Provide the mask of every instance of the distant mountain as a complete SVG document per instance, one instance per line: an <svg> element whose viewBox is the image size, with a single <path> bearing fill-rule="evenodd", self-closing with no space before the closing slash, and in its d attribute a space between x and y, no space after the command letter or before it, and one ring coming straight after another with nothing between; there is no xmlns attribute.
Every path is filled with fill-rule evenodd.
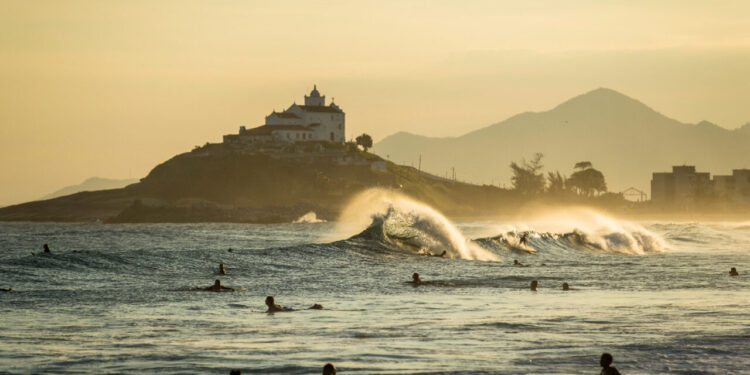
<svg viewBox="0 0 750 375"><path fill-rule="evenodd" d="M92 177L77 185L73 185L65 187L43 197L43 200L51 199L84 191L94 191L101 190L118 189L137 182L137 179L109 179L97 177Z"/></svg>
<svg viewBox="0 0 750 375"><path fill-rule="evenodd" d="M750 123L736 130L727 130L706 121L695 124L685 124L662 115L640 102L610 89L600 88L569 100L546 112L519 114L504 121L459 137L435 138L401 132L390 136L375 145L372 152L382 155L389 155L391 161L415 165L421 153L423 170L440 175L455 166L457 179L477 183L510 184L510 162L531 157L536 151L544 154L545 171L559 171L568 175L577 161L589 161L604 173L610 190L617 191L633 186L649 192L651 172L671 170L671 165L694 164L701 171L723 174L737 168L750 168Z"/></svg>

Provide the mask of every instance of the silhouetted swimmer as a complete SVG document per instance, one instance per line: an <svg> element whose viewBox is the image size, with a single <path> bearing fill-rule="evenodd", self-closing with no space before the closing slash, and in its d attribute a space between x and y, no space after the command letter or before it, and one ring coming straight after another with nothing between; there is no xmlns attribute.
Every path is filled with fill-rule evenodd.
<svg viewBox="0 0 750 375"><path fill-rule="evenodd" d="M739 274L735 267L732 267L729 273L731 277L732 276L739 276Z"/></svg>
<svg viewBox="0 0 750 375"><path fill-rule="evenodd" d="M229 247L228 252L233 252L233 250L234 249L230 248Z"/></svg>
<svg viewBox="0 0 750 375"><path fill-rule="evenodd" d="M44 243L46 244L43 245L44 253L51 253L50 249L48 245L48 244Z"/></svg>
<svg viewBox="0 0 750 375"><path fill-rule="evenodd" d="M443 257L443 258L447 255L447 251L444 250L441 254L437 255L433 255L433 256L438 257Z"/></svg>
<svg viewBox="0 0 750 375"><path fill-rule="evenodd" d="M603 369L600 373L600 375L620 375L619 371L614 367L611 366L613 359L612 355L608 353L603 353L600 360L600 364Z"/></svg>
<svg viewBox="0 0 750 375"><path fill-rule="evenodd" d="M14 290L11 288L6 288L8 289L0 288L0 291L5 292L11 292Z"/></svg>
<svg viewBox="0 0 750 375"><path fill-rule="evenodd" d="M336 373L336 369L334 365L330 363L326 363L328 364L324 365L322 374L325 375L335 375Z"/></svg>
<svg viewBox="0 0 750 375"><path fill-rule="evenodd" d="M410 283L417 285L421 284L423 283L418 273L414 272L412 276L412 280Z"/></svg>
<svg viewBox="0 0 750 375"><path fill-rule="evenodd" d="M513 265L516 266L520 266L522 267L525 266L516 259L514 259L514 261Z"/></svg>
<svg viewBox="0 0 750 375"><path fill-rule="evenodd" d="M319 304L315 304L313 305L308 309L317 310L322 310L325 308L321 305Z"/></svg>
<svg viewBox="0 0 750 375"><path fill-rule="evenodd" d="M230 370L230 375L242 375L241 371L237 369L234 369Z"/></svg>
<svg viewBox="0 0 750 375"><path fill-rule="evenodd" d="M537 291L538 283L538 281L537 280L533 280L530 285L530 290L533 291Z"/></svg>
<svg viewBox="0 0 750 375"><path fill-rule="evenodd" d="M519 240L519 244L522 245L527 245L528 243L528 234L526 233L525 232Z"/></svg>
<svg viewBox="0 0 750 375"><path fill-rule="evenodd" d="M226 291L234 291L235 289L227 287L222 286L221 281L217 279L214 284L214 285L203 289L203 290L208 291L213 291L217 292Z"/></svg>
<svg viewBox="0 0 750 375"><path fill-rule="evenodd" d="M562 285L562 290L565 291L569 291L569 287L568 283L564 282Z"/></svg>
<svg viewBox="0 0 750 375"><path fill-rule="evenodd" d="M288 311L293 311L293 309L285 307L284 306L275 304L274 297L270 296L268 296L265 301L265 303L268 307L267 313L281 312Z"/></svg>
<svg viewBox="0 0 750 375"><path fill-rule="evenodd" d="M219 268L218 273L222 275L226 275L226 271L223 263L221 264L219 264Z"/></svg>

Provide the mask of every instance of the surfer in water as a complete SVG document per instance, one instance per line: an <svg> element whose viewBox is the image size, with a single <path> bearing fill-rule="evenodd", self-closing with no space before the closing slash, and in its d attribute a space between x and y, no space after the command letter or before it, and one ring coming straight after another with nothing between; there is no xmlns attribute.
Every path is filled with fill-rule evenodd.
<svg viewBox="0 0 750 375"><path fill-rule="evenodd" d="M524 233L521 237L519 241L519 244L523 246L527 246L528 244L528 233Z"/></svg>
<svg viewBox="0 0 750 375"><path fill-rule="evenodd" d="M537 280L533 280L532 282L531 280L530 289L532 291L537 291L538 283L538 281Z"/></svg>
<svg viewBox="0 0 750 375"><path fill-rule="evenodd" d="M562 290L565 291L569 291L569 287L568 283L564 282L562 285Z"/></svg>
<svg viewBox="0 0 750 375"><path fill-rule="evenodd" d="M45 243L43 246L44 253L51 253L50 249L48 245L48 244Z"/></svg>
<svg viewBox="0 0 750 375"><path fill-rule="evenodd" d="M412 276L412 281L406 283L410 283L416 286L416 285L420 285L424 283L423 282L421 279L419 274L415 272Z"/></svg>
<svg viewBox="0 0 750 375"><path fill-rule="evenodd" d="M274 297L270 296L268 296L265 301L265 303L268 308L267 313L281 312L290 311L294 311L293 309L285 307L284 306L275 304L275 302Z"/></svg>
<svg viewBox="0 0 750 375"><path fill-rule="evenodd" d="M222 285L220 280L216 279L214 285L202 289L202 290L207 291L221 292L224 291L235 291L235 289L223 286Z"/></svg>
<svg viewBox="0 0 750 375"><path fill-rule="evenodd" d="M8 289L2 288L0 288L0 291L5 292L11 292L14 290L11 288L6 288Z"/></svg>
<svg viewBox="0 0 750 375"><path fill-rule="evenodd" d="M619 371L614 367L611 366L613 360L613 356L608 353L603 353L600 360L600 364L602 368L600 375L620 375Z"/></svg>
<svg viewBox="0 0 750 375"><path fill-rule="evenodd" d="M515 266L522 267L527 267L521 263L516 259L514 259L514 261L513 265Z"/></svg>
<svg viewBox="0 0 750 375"><path fill-rule="evenodd" d="M336 369L334 365L330 363L328 363L323 367L323 371L322 374L325 375L335 375L336 373Z"/></svg>
<svg viewBox="0 0 750 375"><path fill-rule="evenodd" d="M218 274L222 275L226 275L226 272L225 267L223 263L222 262L219 266Z"/></svg>
<svg viewBox="0 0 750 375"><path fill-rule="evenodd" d="M444 250L442 253L437 255L433 254L431 255L435 257L440 257L444 258L447 254L447 251Z"/></svg>
<svg viewBox="0 0 750 375"><path fill-rule="evenodd" d="M732 276L739 276L739 274L735 267L732 267L729 273L731 277Z"/></svg>

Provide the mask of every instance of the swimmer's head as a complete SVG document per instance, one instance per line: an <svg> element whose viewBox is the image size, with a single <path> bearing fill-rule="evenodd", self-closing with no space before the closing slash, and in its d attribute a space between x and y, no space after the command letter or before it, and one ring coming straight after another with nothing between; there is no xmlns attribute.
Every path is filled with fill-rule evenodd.
<svg viewBox="0 0 750 375"><path fill-rule="evenodd" d="M530 285L530 287L532 291L536 291L538 286L538 282L537 280L533 280Z"/></svg>
<svg viewBox="0 0 750 375"><path fill-rule="evenodd" d="M606 368L610 366L611 365L613 361L613 357L611 354L607 353L603 353L600 360L600 364L601 366Z"/></svg>
<svg viewBox="0 0 750 375"><path fill-rule="evenodd" d="M736 267L731 267L731 268L730 272L733 273L737 273Z"/></svg>
<svg viewBox="0 0 750 375"><path fill-rule="evenodd" d="M335 375L336 373L336 369L334 365L330 363L327 363L323 368L323 375Z"/></svg>
<svg viewBox="0 0 750 375"><path fill-rule="evenodd" d="M568 283L564 282L562 285L562 289L563 291L567 291L569 290L569 286Z"/></svg>
<svg viewBox="0 0 750 375"><path fill-rule="evenodd" d="M514 265L518 265L519 263L520 262L516 259L514 259Z"/></svg>
<svg viewBox="0 0 750 375"><path fill-rule="evenodd" d="M221 281L217 279L216 278L214 285L214 287L221 287Z"/></svg>
<svg viewBox="0 0 750 375"><path fill-rule="evenodd" d="M420 277L418 273L414 272L416 273L413 273L412 277L413 281L418 282L416 281L420 281Z"/></svg>
<svg viewBox="0 0 750 375"><path fill-rule="evenodd" d="M271 296L267 296L267 298L265 300L265 304L270 307L271 306L273 306L275 302L274 299L275 298Z"/></svg>
<svg viewBox="0 0 750 375"><path fill-rule="evenodd" d="M230 375L242 375L241 371L236 369L232 369L234 370L230 370Z"/></svg>

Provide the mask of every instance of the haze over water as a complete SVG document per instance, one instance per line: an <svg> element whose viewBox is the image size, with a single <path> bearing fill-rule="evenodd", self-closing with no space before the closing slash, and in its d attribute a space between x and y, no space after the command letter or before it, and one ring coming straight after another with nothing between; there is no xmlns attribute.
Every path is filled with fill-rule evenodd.
<svg viewBox="0 0 750 375"><path fill-rule="evenodd" d="M334 241L320 240L343 231L332 222L264 225L226 224L130 224L126 225L2 223L0 229L0 287L13 286L14 292L0 294L0 368L10 373L227 373L233 367L248 373L318 374L324 362L334 362L342 373L460 373L549 374L598 373L598 356L605 351L615 354L615 365L624 374L703 373L743 373L750 365L750 277L750 223L627 223L596 214L584 214L574 228L547 233L545 222L466 222L454 225L416 203L411 206L393 201L387 210L372 209L373 220L353 236ZM453 236L466 236L497 260L489 261L462 259L452 246ZM266 314L263 299L274 295L278 303L301 310L319 302L327 309ZM211 285L215 277L241 292L215 293L188 290ZM508 231L513 227L529 231L529 244L537 253L519 252L518 233ZM415 287L406 283L414 271L433 284ZM425 256L447 248L451 258ZM41 243L51 243L52 254L40 254ZM227 265L228 275L216 276L218 263ZM541 285L534 293L527 286L535 278ZM740 277L728 276L730 266L740 269ZM561 292L562 282L570 283L572 291ZM529 267L512 267L513 258Z"/></svg>

